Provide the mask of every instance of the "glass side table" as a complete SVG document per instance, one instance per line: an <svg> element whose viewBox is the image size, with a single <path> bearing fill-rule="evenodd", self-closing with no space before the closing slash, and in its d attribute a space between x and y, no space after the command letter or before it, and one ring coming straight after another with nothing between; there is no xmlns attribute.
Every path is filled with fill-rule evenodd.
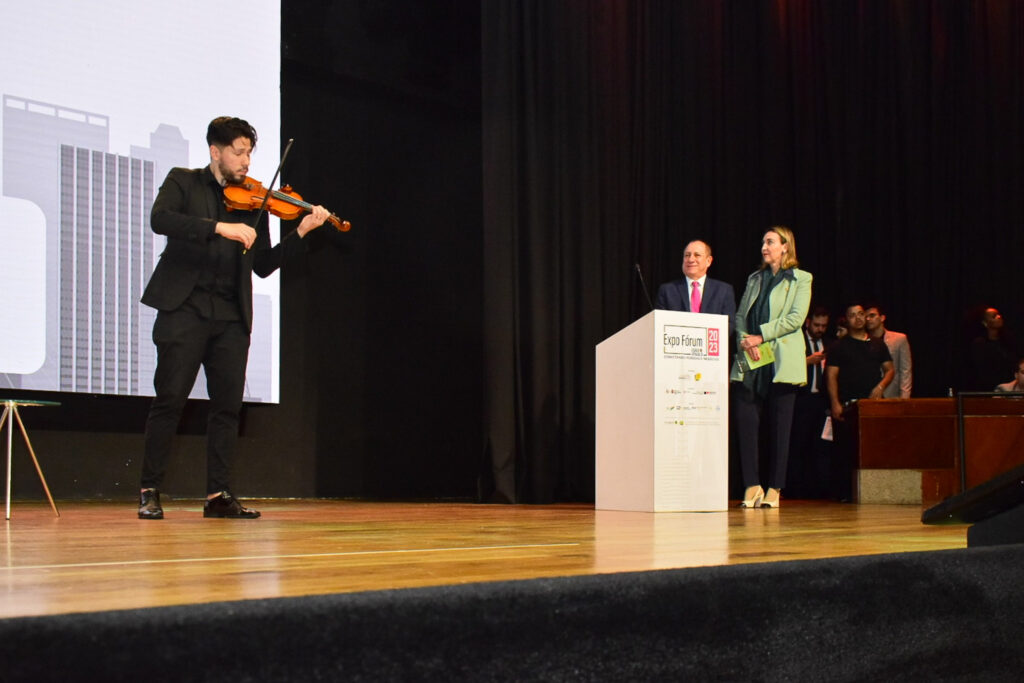
<svg viewBox="0 0 1024 683"><path fill-rule="evenodd" d="M10 420L7 424L7 466L6 489L6 519L10 520L10 511L13 433L14 422L17 422L51 506L56 516L60 516L58 509L51 494L22 420L19 413L19 407L32 406L60 406L58 402L38 400L3 398L0 402L4 407L0 422L0 429L2 429L5 421Z"/></svg>

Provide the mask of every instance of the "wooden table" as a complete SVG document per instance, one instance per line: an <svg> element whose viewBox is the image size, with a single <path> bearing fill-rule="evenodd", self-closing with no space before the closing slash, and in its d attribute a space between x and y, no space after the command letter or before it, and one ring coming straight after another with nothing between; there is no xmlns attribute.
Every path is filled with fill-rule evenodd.
<svg viewBox="0 0 1024 683"><path fill-rule="evenodd" d="M960 418L956 398L866 399L858 401L856 411L858 502L933 503L978 485L1024 462L1024 401L1019 397L965 396L960 399L963 409L963 453L960 444ZM910 486L920 481L920 494L911 495Z"/></svg>

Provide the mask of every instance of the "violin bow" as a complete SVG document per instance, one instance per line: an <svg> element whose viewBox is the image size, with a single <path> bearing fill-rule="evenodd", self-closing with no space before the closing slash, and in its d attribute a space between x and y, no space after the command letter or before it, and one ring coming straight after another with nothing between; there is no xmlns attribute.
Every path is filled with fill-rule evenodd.
<svg viewBox="0 0 1024 683"><path fill-rule="evenodd" d="M280 173L286 158L294 141L294 138L289 138L284 151L281 157L277 168L268 186L254 222L254 227L257 226L262 216L265 212L266 206L273 191L273 187ZM243 254L247 253L247 249L243 249Z"/></svg>

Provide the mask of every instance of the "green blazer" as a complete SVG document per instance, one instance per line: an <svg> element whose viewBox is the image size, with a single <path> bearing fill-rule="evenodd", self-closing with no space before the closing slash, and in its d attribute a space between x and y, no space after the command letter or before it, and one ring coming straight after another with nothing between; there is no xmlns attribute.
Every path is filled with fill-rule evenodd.
<svg viewBox="0 0 1024 683"><path fill-rule="evenodd" d="M761 270L756 271L749 276L737 310L735 324L737 352L742 353L739 345L744 337L753 334L759 334L766 342L770 342L775 357L773 382L800 385L806 384L806 358L802 327L808 313L811 297L813 277L810 273L796 268L785 270L782 281L770 292L770 320L760 326L760 330L750 330L747 320L760 291ZM743 373L738 363L734 362L730 377L731 381L743 381Z"/></svg>

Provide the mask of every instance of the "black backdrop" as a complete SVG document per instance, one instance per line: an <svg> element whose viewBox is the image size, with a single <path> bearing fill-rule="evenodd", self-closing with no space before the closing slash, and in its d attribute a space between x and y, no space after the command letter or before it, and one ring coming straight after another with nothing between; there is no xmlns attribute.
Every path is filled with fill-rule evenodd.
<svg viewBox="0 0 1024 683"><path fill-rule="evenodd" d="M958 383L965 337L975 332L964 320L968 310L984 304L1000 307L1011 324L1024 316L1018 286L1022 248L1024 3L995 0L984 2L870 2L799 0L695 2L532 2L498 0L483 2L484 247L486 407L485 430L493 463L495 499L542 501L593 496L593 345L647 311L633 264L639 263L651 286L678 276L681 247L686 240L701 236L714 247L713 275L738 286L757 265L759 236L774 223L794 228L802 266L813 273L815 301L837 311L852 298L874 298L887 305L889 328L908 333L915 358L915 396L937 396Z"/></svg>
<svg viewBox="0 0 1024 683"><path fill-rule="evenodd" d="M290 178L354 224L351 233L338 240L339 249L322 249L302 268L283 274L285 302L293 317L283 315L283 357L299 361L298 378L283 378L293 393L281 396L284 411L291 403L310 413L317 494L383 497L475 497L477 472L480 468L481 263L479 6L468 2L424 3L282 0L282 137L301 136L306 148L290 168Z"/></svg>
<svg viewBox="0 0 1024 683"><path fill-rule="evenodd" d="M282 272L282 403L246 408L236 486L239 495L467 498L527 502L593 499L593 346L647 311L633 265L639 263L650 288L677 276L682 242L698 235L714 246L713 275L739 285L758 262L758 237L772 223L794 228L802 265L815 275L815 300L835 310L854 296L885 302L891 328L908 333L915 353L915 395L941 395L958 381L969 310L982 304L1000 307L1011 326L1024 320L1017 284L1022 241L1024 7L1018 2L723 0L719 2L448 0L282 0L282 139L295 138L286 177L305 196L353 222L353 232ZM128 496L137 473L145 401L58 395L64 406L24 413L55 496ZM168 489L179 494L201 494L204 405L198 401L188 410ZM30 466L15 460L15 494L40 494Z"/></svg>

